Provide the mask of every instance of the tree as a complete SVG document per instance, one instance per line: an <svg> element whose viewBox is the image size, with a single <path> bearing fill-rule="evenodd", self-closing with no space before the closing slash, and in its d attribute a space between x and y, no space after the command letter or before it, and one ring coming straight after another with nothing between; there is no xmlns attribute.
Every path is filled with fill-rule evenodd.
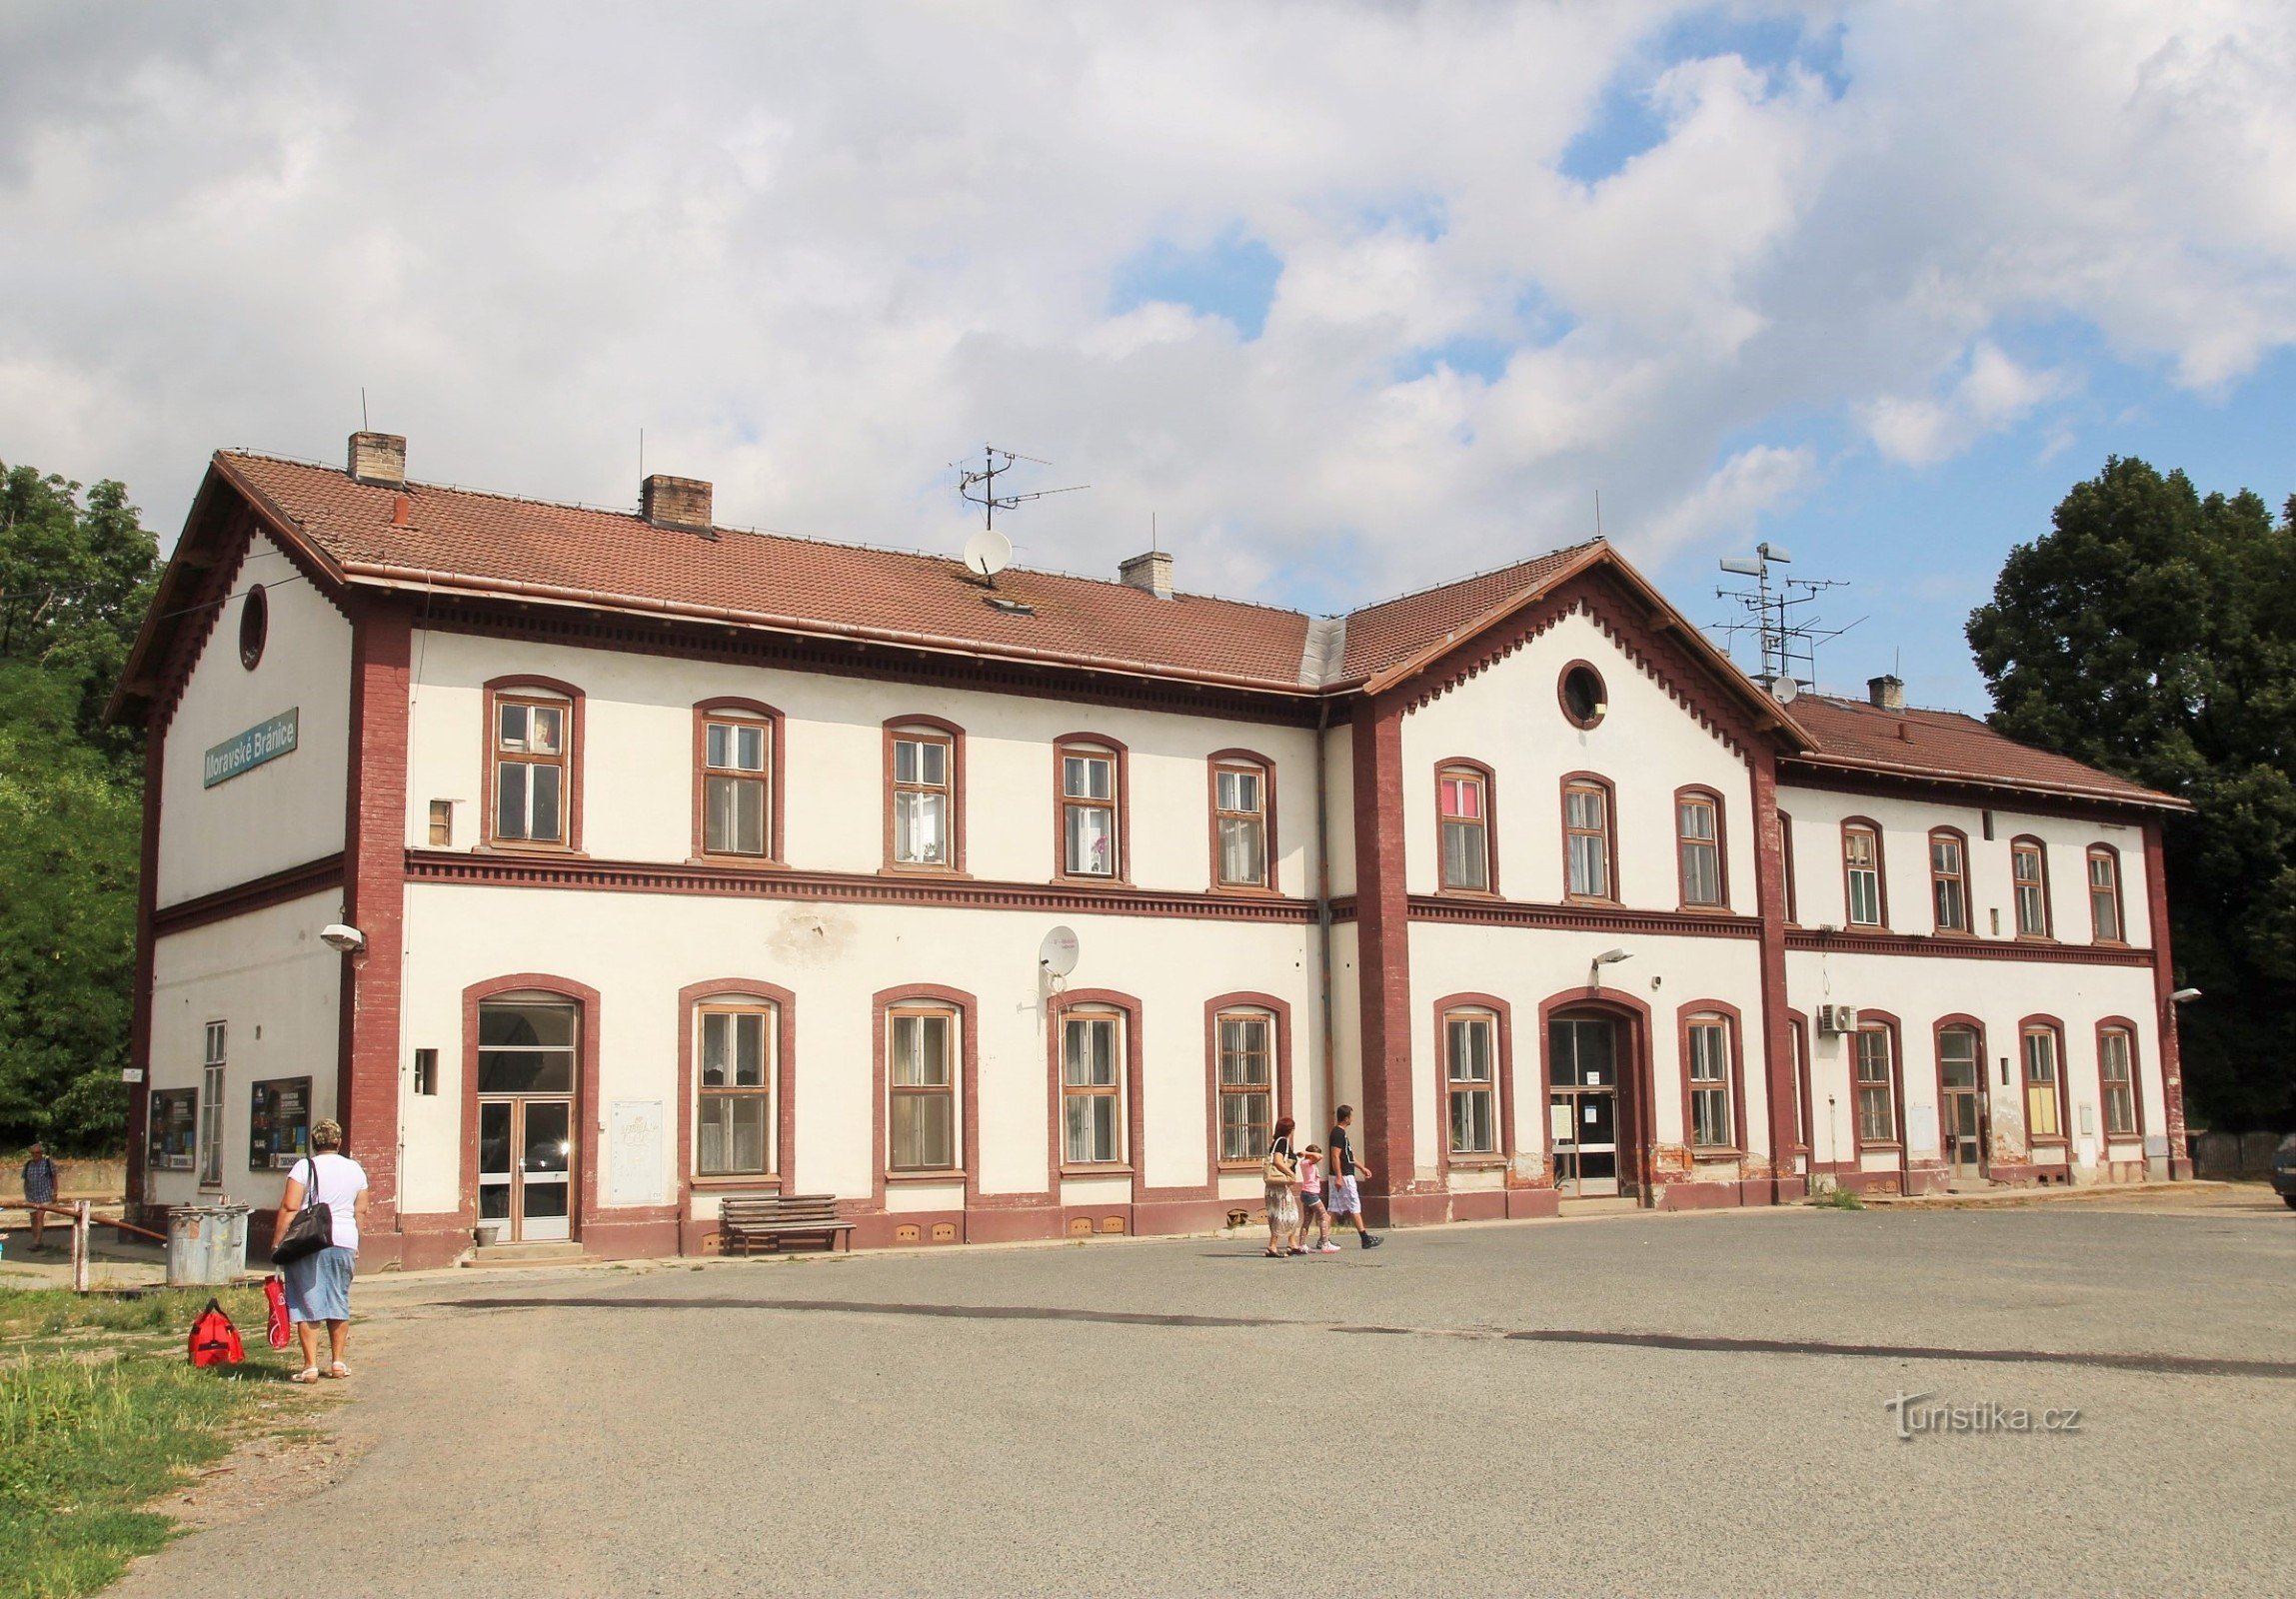
<svg viewBox="0 0 2296 1599"><path fill-rule="evenodd" d="M67 1152L112 1153L122 1146L127 1100L119 1069L127 1063L134 982L135 911L140 850L140 729L106 727L101 715L154 590L158 548L118 483L98 483L81 502L79 485L23 467L0 468L0 1145L41 1136Z"/></svg>
<svg viewBox="0 0 2296 1599"><path fill-rule="evenodd" d="M1967 635L1994 701L1993 725L2008 735L2064 753L2194 802L2195 812L2170 818L2165 830L2172 937L2179 980L2205 991L2182 1015L2186 1086L2196 1121L2237 1129L2286 1120L2296 1111L2296 495L2277 523L2255 493L2200 495L2180 471L2164 476L2141 460L2112 458L2096 478L2075 486L2054 511L2052 533L2009 553L1990 603L1971 614Z"/></svg>

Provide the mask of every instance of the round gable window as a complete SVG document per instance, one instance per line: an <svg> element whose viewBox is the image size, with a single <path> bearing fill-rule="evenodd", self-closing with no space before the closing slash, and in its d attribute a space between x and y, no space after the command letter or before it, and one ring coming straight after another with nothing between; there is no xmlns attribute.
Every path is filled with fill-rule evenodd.
<svg viewBox="0 0 2296 1599"><path fill-rule="evenodd" d="M1607 693L1601 678L1591 665L1578 661L1565 669L1559 682L1559 697L1566 719L1574 726L1583 730L1595 727L1608 714Z"/></svg>
<svg viewBox="0 0 2296 1599"><path fill-rule="evenodd" d="M268 603L265 589L259 585L250 589L243 602L239 631L239 657L243 668L252 671L261 660L267 639L268 627Z"/></svg>

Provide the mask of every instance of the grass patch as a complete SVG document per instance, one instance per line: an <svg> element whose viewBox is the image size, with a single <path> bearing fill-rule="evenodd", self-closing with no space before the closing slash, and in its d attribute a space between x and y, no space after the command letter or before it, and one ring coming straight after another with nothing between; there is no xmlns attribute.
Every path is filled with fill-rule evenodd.
<svg viewBox="0 0 2296 1599"><path fill-rule="evenodd" d="M174 1534L171 1518L142 1507L177 1483L183 1470L218 1459L230 1449L235 1428L260 1408L283 1371L264 1342L261 1292L231 1289L217 1294L251 1343L248 1362L239 1368L200 1369L189 1366L181 1339L211 1293L203 1289L83 1298L54 1290L10 1291L0 1299L0 1599L58 1599L95 1592L117 1580L131 1559L159 1548Z"/></svg>
<svg viewBox="0 0 2296 1599"><path fill-rule="evenodd" d="M1809 1202L1815 1207L1854 1211L1866 1208L1855 1190L1835 1185L1820 1191L1812 1196Z"/></svg>

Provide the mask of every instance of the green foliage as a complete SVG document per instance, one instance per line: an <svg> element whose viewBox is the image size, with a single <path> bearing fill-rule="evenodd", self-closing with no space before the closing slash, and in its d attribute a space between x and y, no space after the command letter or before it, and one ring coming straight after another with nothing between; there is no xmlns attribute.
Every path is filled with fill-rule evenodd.
<svg viewBox="0 0 2296 1599"><path fill-rule="evenodd" d="M1813 1207L1857 1211L1865 1208L1861 1198L1855 1191L1837 1184L1830 1184L1814 1191L1808 1201Z"/></svg>
<svg viewBox="0 0 2296 1599"><path fill-rule="evenodd" d="M157 582L157 548L118 483L99 483L81 499L79 486L25 467L0 468L0 1147L42 1137L65 1153L117 1153L123 1141L126 1095L118 1073L127 1060L134 970L134 919L140 848L140 729L104 727L101 716Z"/></svg>
<svg viewBox="0 0 2296 1599"><path fill-rule="evenodd" d="M2197 811L2165 827L2172 930L2179 980L2206 992L2181 1015L2187 1089L2196 1122L2238 1128L2287 1118L2296 1107L2296 496L2277 524L2256 494L2201 496L2180 471L2164 476L2142 461L2112 459L2095 479L2076 485L2055 510L2053 533L2010 552L1989 604L1972 613L1967 635L1995 700L1994 725L2013 737L2046 746L2193 801Z"/></svg>

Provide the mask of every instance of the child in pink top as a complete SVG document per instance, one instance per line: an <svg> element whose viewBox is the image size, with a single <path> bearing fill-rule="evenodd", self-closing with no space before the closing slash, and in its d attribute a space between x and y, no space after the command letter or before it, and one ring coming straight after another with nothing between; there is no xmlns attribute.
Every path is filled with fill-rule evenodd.
<svg viewBox="0 0 2296 1599"><path fill-rule="evenodd" d="M1305 1238L1311 1224L1319 1231L1316 1252L1338 1252L1338 1246L1331 1242L1329 1215L1323 1200L1323 1180L1320 1167L1321 1147L1310 1144L1302 1151L1298 1166L1300 1176L1299 1191L1301 1218L1294 1245L1304 1252Z"/></svg>

